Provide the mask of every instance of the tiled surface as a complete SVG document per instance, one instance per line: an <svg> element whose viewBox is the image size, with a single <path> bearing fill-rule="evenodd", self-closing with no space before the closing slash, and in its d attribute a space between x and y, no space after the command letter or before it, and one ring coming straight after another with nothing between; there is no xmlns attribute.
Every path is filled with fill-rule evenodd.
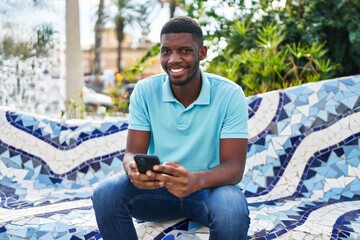
<svg viewBox="0 0 360 240"><path fill-rule="evenodd" d="M250 137L245 175L240 185L244 190L250 206L251 222L248 238L271 239L360 239L360 75L319 82L253 96L248 98L249 112L249 129ZM127 121L61 121L11 110L0 106L0 239L100 239L102 235L98 232L90 199L93 191L99 181L107 176L123 173L121 162L123 156L127 129ZM140 239L208 239L208 229L188 220L181 219L170 222L162 223L142 222L134 221Z"/></svg>

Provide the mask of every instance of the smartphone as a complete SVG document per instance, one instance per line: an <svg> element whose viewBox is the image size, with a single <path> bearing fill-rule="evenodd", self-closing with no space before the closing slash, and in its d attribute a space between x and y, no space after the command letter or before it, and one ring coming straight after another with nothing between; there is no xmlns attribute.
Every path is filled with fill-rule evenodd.
<svg viewBox="0 0 360 240"><path fill-rule="evenodd" d="M145 174L148 170L152 170L154 165L160 165L160 163L159 158L155 155L137 154L134 157L136 163L139 171L140 173Z"/></svg>

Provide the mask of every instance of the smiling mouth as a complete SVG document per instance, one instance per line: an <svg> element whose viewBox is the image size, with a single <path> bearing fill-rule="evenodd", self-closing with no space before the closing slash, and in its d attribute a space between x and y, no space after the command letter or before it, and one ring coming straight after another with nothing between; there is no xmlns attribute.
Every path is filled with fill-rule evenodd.
<svg viewBox="0 0 360 240"><path fill-rule="evenodd" d="M172 69L170 68L169 70L174 73L178 73L184 70L185 68Z"/></svg>
<svg viewBox="0 0 360 240"><path fill-rule="evenodd" d="M172 73L180 73L184 71L185 71L186 67L167 67L168 71Z"/></svg>

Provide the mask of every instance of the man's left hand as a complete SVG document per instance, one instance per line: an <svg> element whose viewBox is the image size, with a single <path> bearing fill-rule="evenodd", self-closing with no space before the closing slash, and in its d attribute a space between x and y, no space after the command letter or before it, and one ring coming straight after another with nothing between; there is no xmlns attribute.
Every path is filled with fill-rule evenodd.
<svg viewBox="0 0 360 240"><path fill-rule="evenodd" d="M163 164L155 167L154 166L154 170L162 173L151 173L156 174L155 178L160 181L165 183L165 187L167 188L169 192L178 197L181 198L185 197L198 190L200 190L199 183L199 179L197 179L197 175L191 172L176 162L167 162Z"/></svg>

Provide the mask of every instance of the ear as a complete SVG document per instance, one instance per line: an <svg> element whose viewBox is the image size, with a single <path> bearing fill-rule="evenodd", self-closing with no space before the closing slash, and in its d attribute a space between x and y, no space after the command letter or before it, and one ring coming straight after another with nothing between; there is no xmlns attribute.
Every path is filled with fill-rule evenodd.
<svg viewBox="0 0 360 240"><path fill-rule="evenodd" d="M202 46L200 49L200 60L204 60L206 58L207 54L207 47L206 46Z"/></svg>

